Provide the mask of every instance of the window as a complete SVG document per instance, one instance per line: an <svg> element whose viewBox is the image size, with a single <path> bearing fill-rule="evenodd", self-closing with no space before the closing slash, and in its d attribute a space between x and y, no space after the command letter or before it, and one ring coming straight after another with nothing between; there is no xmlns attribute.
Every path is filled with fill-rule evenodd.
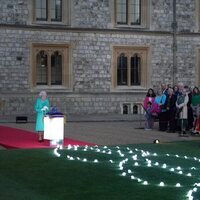
<svg viewBox="0 0 200 200"><path fill-rule="evenodd" d="M131 26L142 27L146 27L147 23L147 16L148 0L115 0L115 18L116 26Z"/></svg>
<svg viewBox="0 0 200 200"><path fill-rule="evenodd" d="M69 10L70 5L69 0L34 0L34 22L39 23L62 23L69 24L69 18L70 8Z"/></svg>
<svg viewBox="0 0 200 200"><path fill-rule="evenodd" d="M33 86L52 86L50 87L57 86L61 86L70 87L70 77L69 56L69 47L66 45L50 45L34 44L33 47Z"/></svg>
<svg viewBox="0 0 200 200"><path fill-rule="evenodd" d="M148 65L147 61L148 57L148 47L114 47L113 64L113 75L112 79L114 88L133 88L138 86L145 87L146 87L147 83L147 78L148 70L149 70L147 66Z"/></svg>

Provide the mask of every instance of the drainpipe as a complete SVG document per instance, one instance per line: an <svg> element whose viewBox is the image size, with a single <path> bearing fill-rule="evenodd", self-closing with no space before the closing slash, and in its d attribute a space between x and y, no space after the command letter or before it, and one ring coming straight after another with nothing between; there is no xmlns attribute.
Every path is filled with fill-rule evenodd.
<svg viewBox="0 0 200 200"><path fill-rule="evenodd" d="M173 19L172 26L173 40L172 49L173 55L173 59L172 74L172 83L173 85L178 82L177 81L176 79L178 78L176 77L177 71L177 26L178 28L176 17L176 0L173 0Z"/></svg>

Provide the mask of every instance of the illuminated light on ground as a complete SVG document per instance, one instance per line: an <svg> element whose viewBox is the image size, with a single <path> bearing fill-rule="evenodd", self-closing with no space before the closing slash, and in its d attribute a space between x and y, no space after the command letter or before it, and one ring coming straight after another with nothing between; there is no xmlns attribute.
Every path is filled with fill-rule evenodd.
<svg viewBox="0 0 200 200"><path fill-rule="evenodd" d="M181 170L181 167L179 166L175 169L180 170Z"/></svg>
<svg viewBox="0 0 200 200"><path fill-rule="evenodd" d="M189 200L193 200L193 196L192 195L193 191L191 189L187 194L187 196Z"/></svg>
<svg viewBox="0 0 200 200"><path fill-rule="evenodd" d="M134 162L134 166L139 166L138 162L136 162L135 164Z"/></svg>
<svg viewBox="0 0 200 200"><path fill-rule="evenodd" d="M195 183L194 186L200 187L200 183Z"/></svg>
<svg viewBox="0 0 200 200"><path fill-rule="evenodd" d="M135 156L132 156L133 160L137 160L137 155L133 155Z"/></svg>
<svg viewBox="0 0 200 200"><path fill-rule="evenodd" d="M128 172L129 174L133 172L129 169Z"/></svg>
<svg viewBox="0 0 200 200"><path fill-rule="evenodd" d="M186 159L188 159L188 157L186 156L183 157Z"/></svg>
<svg viewBox="0 0 200 200"><path fill-rule="evenodd" d="M105 146L102 148L106 149L109 147Z"/></svg>
<svg viewBox="0 0 200 200"><path fill-rule="evenodd" d="M157 162L156 161L155 166L159 166L159 163Z"/></svg>
<svg viewBox="0 0 200 200"><path fill-rule="evenodd" d="M139 151L136 147L135 150L135 151Z"/></svg>
<svg viewBox="0 0 200 200"><path fill-rule="evenodd" d="M190 173L188 173L187 176L191 177L193 175Z"/></svg>
<svg viewBox="0 0 200 200"><path fill-rule="evenodd" d="M131 150L130 149L129 154L132 154L134 152Z"/></svg>
<svg viewBox="0 0 200 200"><path fill-rule="evenodd" d="M58 148L54 149L54 155L58 157L62 156L60 155L62 154L59 154L57 150L59 149L56 149Z"/></svg>
<svg viewBox="0 0 200 200"><path fill-rule="evenodd" d="M70 145L68 145L67 148L69 150L73 147Z"/></svg>
<svg viewBox="0 0 200 200"><path fill-rule="evenodd" d="M109 160L110 163L113 163L113 160Z"/></svg>
<svg viewBox="0 0 200 200"><path fill-rule="evenodd" d="M136 180L139 182L143 181L139 178Z"/></svg>
<svg viewBox="0 0 200 200"><path fill-rule="evenodd" d="M157 156L157 153L154 153L153 156Z"/></svg>
<svg viewBox="0 0 200 200"><path fill-rule="evenodd" d="M177 158L179 158L179 155L176 155Z"/></svg>
<svg viewBox="0 0 200 200"><path fill-rule="evenodd" d="M74 160L74 158L72 157L70 157L69 160Z"/></svg>
<svg viewBox="0 0 200 200"><path fill-rule="evenodd" d="M159 186L162 187L166 186L165 185L164 182L160 182Z"/></svg>
<svg viewBox="0 0 200 200"><path fill-rule="evenodd" d="M96 159L95 158L94 163L98 163L98 160Z"/></svg>
<svg viewBox="0 0 200 200"><path fill-rule="evenodd" d="M191 170L196 170L196 168L195 167L191 167Z"/></svg>
<svg viewBox="0 0 200 200"><path fill-rule="evenodd" d="M78 158L77 156L77 160L80 160L79 156Z"/></svg>
<svg viewBox="0 0 200 200"><path fill-rule="evenodd" d="M106 153L105 149L104 151L103 149L102 153Z"/></svg>
<svg viewBox="0 0 200 200"><path fill-rule="evenodd" d="M144 180L143 185L148 185L148 183L149 182L145 181Z"/></svg>
<svg viewBox="0 0 200 200"><path fill-rule="evenodd" d="M165 164L163 164L162 167L163 168L165 169L166 167L167 169L167 165Z"/></svg>
<svg viewBox="0 0 200 200"><path fill-rule="evenodd" d="M110 151L107 153L110 155L113 153Z"/></svg>
<svg viewBox="0 0 200 200"><path fill-rule="evenodd" d="M97 149L96 152L100 152L100 149Z"/></svg>
<svg viewBox="0 0 200 200"><path fill-rule="evenodd" d="M133 179L134 181L135 178L132 174L131 179Z"/></svg>
<svg viewBox="0 0 200 200"><path fill-rule="evenodd" d="M85 158L84 157L83 162L87 162L87 159Z"/></svg>
<svg viewBox="0 0 200 200"><path fill-rule="evenodd" d="M177 182L176 187L181 187L181 185L182 184L178 183Z"/></svg>
<svg viewBox="0 0 200 200"><path fill-rule="evenodd" d="M152 167L151 163L148 163L147 165L148 167Z"/></svg>
<svg viewBox="0 0 200 200"><path fill-rule="evenodd" d="M183 172L181 171L177 172L180 174L183 174Z"/></svg>
<svg viewBox="0 0 200 200"><path fill-rule="evenodd" d="M130 148L128 147L125 149L130 150Z"/></svg>
<svg viewBox="0 0 200 200"><path fill-rule="evenodd" d="M87 151L87 149L85 149L82 151Z"/></svg>
<svg viewBox="0 0 200 200"><path fill-rule="evenodd" d="M122 171L124 169L121 165L120 170Z"/></svg>
<svg viewBox="0 0 200 200"><path fill-rule="evenodd" d="M119 146L116 146L117 149L120 149Z"/></svg>
<svg viewBox="0 0 200 200"><path fill-rule="evenodd" d="M122 176L126 176L126 172L124 172L123 171Z"/></svg>
<svg viewBox="0 0 200 200"><path fill-rule="evenodd" d="M195 156L194 158L195 162L197 159Z"/></svg>
<svg viewBox="0 0 200 200"><path fill-rule="evenodd" d="M195 187L194 189L193 187L193 192L197 192L198 189Z"/></svg>
<svg viewBox="0 0 200 200"><path fill-rule="evenodd" d="M171 168L170 171L173 172L176 170L173 168Z"/></svg>

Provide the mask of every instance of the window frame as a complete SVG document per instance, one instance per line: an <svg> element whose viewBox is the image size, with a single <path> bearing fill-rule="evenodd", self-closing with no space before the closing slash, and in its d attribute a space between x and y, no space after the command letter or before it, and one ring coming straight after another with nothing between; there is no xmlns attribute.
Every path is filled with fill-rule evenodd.
<svg viewBox="0 0 200 200"><path fill-rule="evenodd" d="M72 79L71 74L70 53L70 45L68 44L48 44L38 43L34 43L33 45L32 43L31 58L31 63L32 69L31 78L32 88L36 88L55 89L71 89L71 83ZM51 57L56 51L61 52L62 52L62 84L60 85L55 85L51 83ZM47 75L47 85L37 85L37 55L39 51L43 51L47 52L48 56L47 55L48 62L47 66L48 70Z"/></svg>
<svg viewBox="0 0 200 200"><path fill-rule="evenodd" d="M128 27L137 28L147 28L149 24L149 19L148 14L149 16L149 10L150 4L149 0L141 0L140 17L140 24L131 24L131 19L130 12L129 10L131 6L130 5L130 0L126 0L128 1L127 9L126 7L127 13L126 12L127 18L127 24L121 24L117 23L117 0L114 0L114 24L116 28L124 28Z"/></svg>
<svg viewBox="0 0 200 200"><path fill-rule="evenodd" d="M150 85L150 80L151 68L149 60L150 60L150 47L146 46L139 47L133 46L113 46L113 54L112 59L113 57L112 64L112 89L115 91L123 91L139 89L144 89L148 88L148 85ZM128 55L128 85L118 85L117 82L117 64L118 56L123 53L126 55ZM135 54L139 55L141 58L141 74L140 85L131 85L131 65L130 67L131 60L131 56L135 55Z"/></svg>
<svg viewBox="0 0 200 200"><path fill-rule="evenodd" d="M47 16L47 20L37 20L36 17L36 5L35 0L32 0L32 7L33 15L32 13L33 20L32 20L34 24L40 24L45 25L43 24L49 25L47 24L54 25L70 25L71 6L71 1L69 0L62 0L61 18L63 20L59 21L52 21L51 18L51 0L47 0L47 12L46 10Z"/></svg>

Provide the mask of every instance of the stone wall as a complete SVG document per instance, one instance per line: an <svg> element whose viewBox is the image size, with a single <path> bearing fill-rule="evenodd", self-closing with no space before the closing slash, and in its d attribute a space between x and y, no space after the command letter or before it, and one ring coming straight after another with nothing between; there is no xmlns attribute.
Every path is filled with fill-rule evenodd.
<svg viewBox="0 0 200 200"><path fill-rule="evenodd" d="M4 26L0 27L0 87L1 91L0 96L0 100L5 101L4 108L0 110L0 115L4 115L11 116L24 114L34 116L33 105L39 91L31 86L32 79L31 74L31 43L39 43L60 44L64 43L71 44L71 61L73 78L71 91L62 90L56 91L47 91L52 105L56 105L63 112L67 114L75 113L79 114L92 113L121 113L120 106L123 102L142 102L145 94L148 87L157 87L163 82L172 83L172 64L173 66L172 44L173 40L171 32L172 14L172 0L151 0L150 12L151 20L150 29L140 30L139 32L133 29L124 31L116 29L107 29L112 27L112 14L111 9L113 9L112 1L104 0L87 0L89 1L77 0L73 1L73 17L71 27L81 28L76 30L64 27L60 28L61 29L49 26L47 30L40 26L35 27L33 26L29 27L27 23L27 18L30 19L29 0L16 1L12 0L2 0L0 8L0 24L16 25L8 27ZM150 48L150 54L149 65L152 73L148 75L150 79L149 85L142 90L120 91L112 91L112 67L113 47L118 45L135 46L145 46ZM197 34L194 38L189 32L195 32L195 0L179 0L177 3L177 18L179 27L178 31L187 31L188 35L182 35L178 34L177 72L176 77L177 82L182 82L189 85L195 85L197 81L197 59L198 55L197 50L200 46L200 38ZM23 28L17 25L24 25ZM88 27L88 31L83 29Z"/></svg>

